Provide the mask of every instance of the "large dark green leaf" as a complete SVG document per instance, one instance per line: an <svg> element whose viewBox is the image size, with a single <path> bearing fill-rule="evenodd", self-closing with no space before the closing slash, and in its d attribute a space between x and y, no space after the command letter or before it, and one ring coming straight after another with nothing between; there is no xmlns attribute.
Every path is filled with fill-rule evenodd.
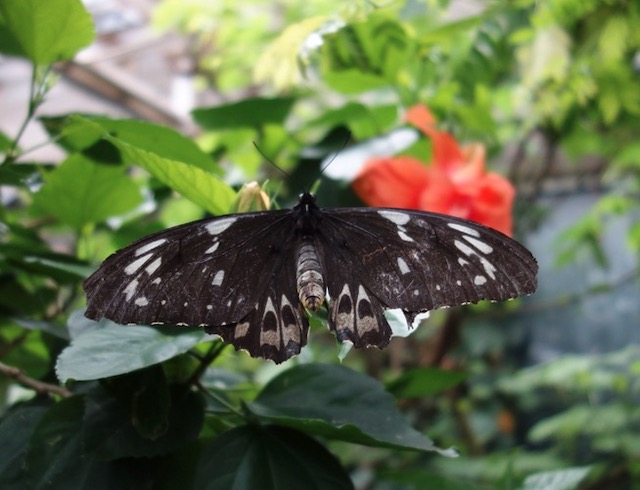
<svg viewBox="0 0 640 490"><path fill-rule="evenodd" d="M59 379L64 382L70 379L79 380L94 380L126 373L162 362L187 351L204 338L205 334L202 329L179 327L122 326L104 319L99 323L103 326L73 339L72 343L58 357L56 371Z"/></svg>
<svg viewBox="0 0 640 490"><path fill-rule="evenodd" d="M274 426L242 426L226 432L219 436L202 452L193 487L202 490L271 490L292 489L329 490L352 489L353 485L345 471L334 457L321 445L313 439L292 429Z"/></svg>
<svg viewBox="0 0 640 490"><path fill-rule="evenodd" d="M92 480L106 469L104 463L93 461L87 457L82 448L82 421L84 410L84 403L82 397L74 396L66 399L54 405L41 418L30 441L26 458L27 478L28 484L23 488L50 489L65 488L96 488L87 482Z"/></svg>
<svg viewBox="0 0 640 490"><path fill-rule="evenodd" d="M94 38L93 22L90 15L85 9L81 0L1 0L0 5L0 12L4 21L4 25L0 32L0 48L11 54L21 55L29 59L35 64L49 64L54 62L72 58L75 53L92 42Z"/></svg>
<svg viewBox="0 0 640 490"><path fill-rule="evenodd" d="M29 441L40 419L47 410L46 406L27 406L25 407L16 407L1 420L0 425L0 467L0 487L6 490L24 488L24 483L25 472L24 459Z"/></svg>
<svg viewBox="0 0 640 490"><path fill-rule="evenodd" d="M431 451L440 451L429 439L412 428L395 407L395 401L376 380L341 366L317 364L294 366L275 378L266 385L255 401L248 405L249 410L261 418L277 424L294 427L309 433L360 444L382 447Z"/></svg>
<svg viewBox="0 0 640 490"><path fill-rule="evenodd" d="M295 99L291 97L263 98L258 97L244 100L237 102L213 107L196 109L192 113L196 122L204 128L210 130L224 130L236 128L258 128L266 124L283 124L290 111Z"/></svg>
<svg viewBox="0 0 640 490"><path fill-rule="evenodd" d="M204 415L204 403L199 393L194 392L186 385L165 386L157 376L136 375L124 380L118 378L107 381L106 386L110 392L98 387L86 395L86 410L84 422L83 446L91 456L98 459L113 460L128 457L150 457L169 453L189 442L196 439L202 426Z"/></svg>
<svg viewBox="0 0 640 490"><path fill-rule="evenodd" d="M45 176L45 185L34 197L34 204L41 212L52 215L76 229L81 229L85 224L101 222L110 217L122 214L131 210L142 201L142 196L136 184L126 176L124 168L97 164L78 154L70 156L57 168Z"/></svg>

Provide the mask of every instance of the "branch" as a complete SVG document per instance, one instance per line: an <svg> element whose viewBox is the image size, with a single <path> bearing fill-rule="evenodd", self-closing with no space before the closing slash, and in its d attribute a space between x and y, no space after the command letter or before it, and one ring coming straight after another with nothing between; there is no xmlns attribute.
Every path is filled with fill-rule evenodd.
<svg viewBox="0 0 640 490"><path fill-rule="evenodd" d="M0 362L0 372L10 378L12 378L17 382L34 390L39 394L55 394L64 397L69 397L73 394L68 390L61 386L43 382L34 379L28 376L20 369Z"/></svg>

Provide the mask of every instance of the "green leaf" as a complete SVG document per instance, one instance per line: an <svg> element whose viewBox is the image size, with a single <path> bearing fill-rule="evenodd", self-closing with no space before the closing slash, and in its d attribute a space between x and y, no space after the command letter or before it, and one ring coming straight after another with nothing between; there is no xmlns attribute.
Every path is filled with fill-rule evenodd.
<svg viewBox="0 0 640 490"><path fill-rule="evenodd" d="M575 467L564 469L542 472L527 476L520 490L571 490L578 489L580 485L586 478L590 474L591 467Z"/></svg>
<svg viewBox="0 0 640 490"><path fill-rule="evenodd" d="M237 128L259 128L267 124L274 124L283 125L295 101L293 97L264 98L256 97L229 104L206 108L199 108L192 112L193 117L198 124L208 130L225 130Z"/></svg>
<svg viewBox="0 0 640 490"><path fill-rule="evenodd" d="M183 385L165 386L167 392L160 394L157 389L160 385L153 376L135 375L124 380L120 377L106 381L105 385L112 393L99 386L87 393L85 415L83 421L83 446L91 457L104 460L114 460L131 457L146 458L169 453L197 438L204 420L204 402L200 394ZM151 381L151 386L145 385L144 380Z"/></svg>
<svg viewBox="0 0 640 490"><path fill-rule="evenodd" d="M341 366L315 364L296 366L282 373L265 386L254 402L248 404L249 410L261 418L277 424L296 428L305 432L340 440L372 446L429 451L439 451L445 454L453 455L436 447L429 439L413 429L396 409L394 400L377 381Z"/></svg>
<svg viewBox="0 0 640 490"><path fill-rule="evenodd" d="M25 470L24 461L29 441L38 422L47 410L45 406L28 406L26 407L16 407L4 417L0 423L0 460L0 487L7 490L25 488L24 477Z"/></svg>
<svg viewBox="0 0 640 490"><path fill-rule="evenodd" d="M425 367L423 368L416 368L405 372L393 381L387 385L387 389L395 396L399 398L409 398L431 396L438 394L457 385L467 378L467 373L444 370L436 368Z"/></svg>
<svg viewBox="0 0 640 490"><path fill-rule="evenodd" d="M94 32L92 19L80 0L1 0L0 5L0 12L5 22L3 37L4 42L0 42L0 48L7 48L8 54L18 54L31 60L34 64L42 65L72 58L77 51L93 42Z"/></svg>
<svg viewBox="0 0 640 490"><path fill-rule="evenodd" d="M81 447L82 437L81 427L84 410L84 403L82 397L73 396L53 405L41 418L30 441L26 458L26 463L28 483L24 488L87 488L88 480L92 480L91 475L101 471L102 462L95 463L87 459Z"/></svg>
<svg viewBox="0 0 640 490"><path fill-rule="evenodd" d="M180 161L214 173L221 173L220 167L213 161L211 157L197 146L194 141L171 128L145 121L130 119L115 119L92 115L79 117L73 116L41 117L40 119L49 133L53 136L61 137L58 142L66 149L71 152L82 152L87 156L96 161L115 163L120 161L119 152L113 145L102 139L105 131L119 140L142 150L154 153L165 159Z"/></svg>
<svg viewBox="0 0 640 490"><path fill-rule="evenodd" d="M211 444L205 448L201 455L193 487L203 490L255 490L273 490L303 488L308 488L316 490L353 489L353 484L348 475L333 455L315 440L295 430L274 426L243 426L228 431L215 438Z"/></svg>
<svg viewBox="0 0 640 490"><path fill-rule="evenodd" d="M56 368L58 378L64 382L71 379L78 380L94 380L126 373L162 362L179 354L186 352L206 336L202 329L195 328L175 327L121 326L104 319L99 322L103 327L89 332L73 339L72 343L58 357Z"/></svg>
<svg viewBox="0 0 640 490"><path fill-rule="evenodd" d="M333 89L345 93L360 93L385 86L398 85L399 75L413 61L416 48L415 40L409 35L402 24L382 13L374 13L363 21L351 23L334 33L325 35L321 53L321 70L324 81Z"/></svg>
<svg viewBox="0 0 640 490"><path fill-rule="evenodd" d="M19 187L26 187L29 182L39 177L39 168L41 165L37 164L27 163L11 164L7 163L0 166L0 184L5 185L9 185Z"/></svg>
<svg viewBox="0 0 640 490"><path fill-rule="evenodd" d="M310 127L323 126L335 127L341 125L347 125L352 132L353 136L356 140L361 140L377 136L397 120L398 113L398 109L397 105L393 105L375 106L371 107L357 102L350 102L339 108L326 111L319 117L308 124Z"/></svg>
<svg viewBox="0 0 640 490"><path fill-rule="evenodd" d="M126 163L142 167L163 183L181 194L188 199L215 215L226 214L235 198L235 192L225 183L201 168L179 161L163 157L154 152L138 147L110 134L108 130L95 122L83 117L75 116L71 120L84 121L86 125L91 125L101 132L103 138L117 147Z"/></svg>
<svg viewBox="0 0 640 490"><path fill-rule="evenodd" d="M125 173L125 168L97 164L78 154L70 156L55 170L44 176L45 183L41 190L34 196L34 204L41 212L53 215L63 222L78 230L87 224L101 222L112 216L123 214L141 203L142 197L138 187Z"/></svg>

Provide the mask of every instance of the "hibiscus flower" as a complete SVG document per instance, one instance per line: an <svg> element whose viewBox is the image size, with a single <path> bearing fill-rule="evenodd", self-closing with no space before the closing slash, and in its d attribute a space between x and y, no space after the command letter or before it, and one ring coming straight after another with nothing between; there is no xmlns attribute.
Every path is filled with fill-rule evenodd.
<svg viewBox="0 0 640 490"><path fill-rule="evenodd" d="M478 222L512 236L512 209L515 191L511 183L499 174L485 171L485 147L477 142L460 147L451 134L437 129L435 119L426 106L416 105L407 111L406 120L432 140L432 159L428 166L418 159L408 156L375 158L368 161L352 184L354 190L363 202L370 206L415 209L452 215Z"/></svg>

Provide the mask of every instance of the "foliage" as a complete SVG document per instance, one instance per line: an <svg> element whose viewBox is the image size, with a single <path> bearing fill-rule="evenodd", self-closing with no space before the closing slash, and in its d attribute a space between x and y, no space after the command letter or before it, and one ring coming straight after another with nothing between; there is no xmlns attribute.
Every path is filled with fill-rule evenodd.
<svg viewBox="0 0 640 490"><path fill-rule="evenodd" d="M69 113L33 119L55 81L51 64L68 59L94 40L90 17L79 0L0 0L0 53L28 59L33 72L27 115L17 134L0 134L0 198L0 353L1 359L0 488L177 488L294 488L312 483L318 488L503 488L508 489L630 488L640 473L637 398L638 353L635 348L603 356L566 356L546 365L522 370L507 354L517 343L518 304L498 307L479 306L464 314L435 312L427 326L385 352L351 353L343 366L335 366L337 348L321 334L296 360L278 368L231 351L196 329L116 325L106 320L94 323L84 317L81 284L101 259L140 236L178 223L236 209L263 208L268 201L256 186L237 191L247 179L272 177L265 189L286 206L300 189L310 188L317 171L351 135L349 180L323 180L317 195L328 206L358 202L349 184L370 157L403 154L428 162L431 146L401 125L400 110L425 102L457 141L479 140L488 150L488 163L510 142L532 153L539 135L550 149L540 161L560 150L577 162L587 153L607 160L605 180L611 190L564 238L599 253L599 238L608 216L636 211L639 179L637 132L640 101L632 60L640 45L636 1L499 2L465 18L450 19L445 2L395 2L383 8L366 2L348 8L328 0L282 3L282 11L251 3L165 0L157 14L159 22L196 34L197 70L212 87L228 94L233 87L255 92L251 74L255 70L260 95L194 111L193 117L204 133L195 142L172 129L147 122ZM26 125L40 123L68 156L56 165L30 161L21 144ZM552 167L513 166L508 171L521 196L533 201ZM289 174L284 183L271 167L258 174L262 160L251 141ZM636 225L627 240L636 251L640 242ZM559 259L572 261L577 247L567 246ZM318 334L323 319L313 318L313 333ZM343 165L339 156L326 173Z"/></svg>

